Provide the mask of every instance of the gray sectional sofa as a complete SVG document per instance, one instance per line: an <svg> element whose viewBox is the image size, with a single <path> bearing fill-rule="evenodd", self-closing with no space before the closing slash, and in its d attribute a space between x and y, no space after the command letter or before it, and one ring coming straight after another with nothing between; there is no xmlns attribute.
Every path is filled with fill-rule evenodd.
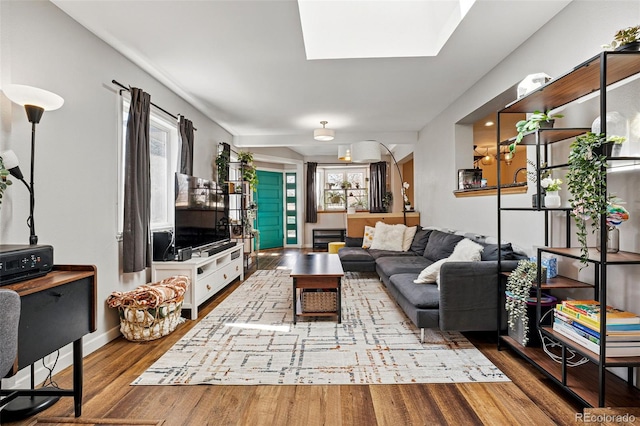
<svg viewBox="0 0 640 426"><path fill-rule="evenodd" d="M486 331L498 329L498 309L504 309L503 296L499 296L498 247L485 237L474 234L446 232L438 229L419 229L416 233L410 249L402 252L382 250L362 249L362 238L347 238L346 245L338 252L344 271L375 271L386 287L388 292L416 326L421 329L421 340L424 340L424 328L438 328L444 331ZM465 237L484 246L481 262L445 262L440 269L439 284L418 284L413 282L426 267L439 260L450 256L456 244ZM502 271L510 271L516 268L518 259L527 257L523 252L515 252L509 242L501 245Z"/></svg>

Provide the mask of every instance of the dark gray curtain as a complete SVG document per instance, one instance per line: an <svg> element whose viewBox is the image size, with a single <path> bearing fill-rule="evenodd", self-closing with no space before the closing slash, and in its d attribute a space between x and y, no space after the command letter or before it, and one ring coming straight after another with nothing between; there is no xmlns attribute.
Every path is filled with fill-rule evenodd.
<svg viewBox="0 0 640 426"><path fill-rule="evenodd" d="M383 161L382 162L372 163L370 165L370 189L369 200L370 212L376 213L387 212L383 204L383 199L385 195L387 186L386 180L387 172L387 163Z"/></svg>
<svg viewBox="0 0 640 426"><path fill-rule="evenodd" d="M308 162L307 165L306 188L306 201L305 206L306 214L305 212L306 217L305 222L308 223L317 223L317 208L315 184L315 180L317 167L317 163L313 162Z"/></svg>
<svg viewBox="0 0 640 426"><path fill-rule="evenodd" d="M191 175L193 174L193 157L194 135L194 130L192 121L180 116L179 119L179 128L181 143L181 150L180 173Z"/></svg>
<svg viewBox="0 0 640 426"><path fill-rule="evenodd" d="M130 88L131 102L127 126L125 149L124 204L123 249L123 273L142 271L150 264L149 236L150 216L150 166L149 133L150 95L137 88Z"/></svg>

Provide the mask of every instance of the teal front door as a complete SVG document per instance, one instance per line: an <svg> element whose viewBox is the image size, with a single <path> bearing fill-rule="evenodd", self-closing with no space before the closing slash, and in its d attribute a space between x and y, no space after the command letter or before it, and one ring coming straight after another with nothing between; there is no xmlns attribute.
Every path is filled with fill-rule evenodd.
<svg viewBox="0 0 640 426"><path fill-rule="evenodd" d="M258 183L255 198L258 207L256 228L260 233L260 244L259 249L263 249L283 247L284 236L283 225L283 215L284 211L283 202L283 174L276 172L268 172L257 170Z"/></svg>

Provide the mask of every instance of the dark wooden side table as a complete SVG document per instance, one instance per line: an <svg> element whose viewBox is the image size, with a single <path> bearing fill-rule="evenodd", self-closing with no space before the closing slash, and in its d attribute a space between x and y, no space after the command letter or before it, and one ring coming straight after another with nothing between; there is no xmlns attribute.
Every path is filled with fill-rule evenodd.
<svg viewBox="0 0 640 426"><path fill-rule="evenodd" d="M340 260L337 254L317 253L299 255L290 275L293 279L293 323L296 324L296 320L298 316L337 316L338 323L341 323L341 281L344 274ZM334 289L336 292L336 310L327 312L303 312L298 303L299 298L297 289Z"/></svg>
<svg viewBox="0 0 640 426"><path fill-rule="evenodd" d="M83 357L82 340L83 336L96 330L97 271L95 266L75 265L54 265L53 270L44 276L11 284L3 287L17 291L21 299L21 311L18 338L18 369L32 366L31 389L18 390L20 396L5 406L1 413L3 421L11 421L30 416L49 407L62 396L72 396L74 400L74 413L77 418L81 415L83 380ZM35 389L33 364L38 360L65 346L73 342L73 389L61 389L46 387ZM0 390L1 395L12 393L17 389Z"/></svg>

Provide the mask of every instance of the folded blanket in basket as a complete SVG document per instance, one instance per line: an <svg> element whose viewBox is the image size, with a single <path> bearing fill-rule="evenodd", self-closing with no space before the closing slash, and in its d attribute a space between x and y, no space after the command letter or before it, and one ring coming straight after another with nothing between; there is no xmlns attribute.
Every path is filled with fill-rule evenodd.
<svg viewBox="0 0 640 426"><path fill-rule="evenodd" d="M142 285L131 291L125 292L113 292L107 299L108 306L115 308L123 306L142 306L150 308L155 308L170 300L172 300L183 295L189 286L190 280L187 276L173 276L148 285Z"/></svg>

